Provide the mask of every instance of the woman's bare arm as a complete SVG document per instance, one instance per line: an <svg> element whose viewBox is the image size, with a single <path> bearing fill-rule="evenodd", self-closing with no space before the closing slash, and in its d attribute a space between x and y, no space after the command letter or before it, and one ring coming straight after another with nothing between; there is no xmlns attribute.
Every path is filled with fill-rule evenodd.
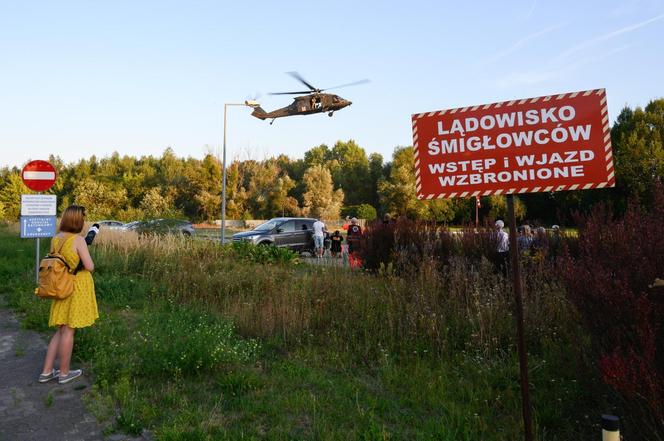
<svg viewBox="0 0 664 441"><path fill-rule="evenodd" d="M75 248L80 258L84 268L90 272L94 271L94 263L91 257L86 243L84 238L77 235L74 240Z"/></svg>

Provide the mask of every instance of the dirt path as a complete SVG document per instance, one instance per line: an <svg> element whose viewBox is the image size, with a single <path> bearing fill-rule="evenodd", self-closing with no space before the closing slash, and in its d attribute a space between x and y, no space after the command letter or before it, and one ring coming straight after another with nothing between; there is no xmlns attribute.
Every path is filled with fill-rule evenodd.
<svg viewBox="0 0 664 441"><path fill-rule="evenodd" d="M43 384L37 382L47 345L46 337L36 332L22 329L18 319L0 302L0 371L2 375L0 382L0 441L64 441L143 440L119 434L103 436L103 428L85 408L80 396L91 388L89 378L84 377L65 385L59 385L56 380Z"/></svg>

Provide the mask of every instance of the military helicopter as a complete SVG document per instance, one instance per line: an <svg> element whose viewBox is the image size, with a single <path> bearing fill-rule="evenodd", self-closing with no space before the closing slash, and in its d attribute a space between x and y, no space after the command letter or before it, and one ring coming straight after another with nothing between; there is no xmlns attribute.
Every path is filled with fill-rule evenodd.
<svg viewBox="0 0 664 441"><path fill-rule="evenodd" d="M289 72L287 73L305 85L309 90L305 91L272 93L270 95L305 95L296 97L293 102L288 106L267 112L259 106L253 106L254 110L251 115L262 120L268 119L272 119L271 124L278 118L296 115L304 115L327 112L328 116L332 117L334 112L342 109L352 104L352 102L337 95L322 92L327 90L350 86L370 82L366 79L325 89L319 89L313 86L308 82L297 72Z"/></svg>

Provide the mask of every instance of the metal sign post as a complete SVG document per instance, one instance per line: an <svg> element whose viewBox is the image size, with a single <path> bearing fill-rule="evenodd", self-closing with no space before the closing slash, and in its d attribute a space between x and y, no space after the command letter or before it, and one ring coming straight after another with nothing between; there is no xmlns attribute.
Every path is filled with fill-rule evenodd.
<svg viewBox="0 0 664 441"><path fill-rule="evenodd" d="M40 252L40 238L36 238L36 252L35 257L36 255L35 264L35 280L37 285L39 285L39 268L40 258L39 260Z"/></svg>
<svg viewBox="0 0 664 441"><path fill-rule="evenodd" d="M475 196L475 228L478 228L479 224L479 213L480 203L480 199L479 195L477 196Z"/></svg>
<svg viewBox="0 0 664 441"><path fill-rule="evenodd" d="M40 238L53 237L56 233L56 225L57 221L55 216L21 216L20 227L20 238L36 238L36 263L35 267L36 279L38 281L40 254Z"/></svg>
<svg viewBox="0 0 664 441"><path fill-rule="evenodd" d="M522 410L524 425L524 433L526 441L533 441L530 395L529 397L528 363L524 335L523 298L520 270L519 254L517 242L517 232L514 205L514 196L508 193L507 200L510 233L509 236L509 246L511 261L511 271L513 279L513 285L515 304L515 310L517 330L517 346L519 358L520 376L520 386L522 398Z"/></svg>

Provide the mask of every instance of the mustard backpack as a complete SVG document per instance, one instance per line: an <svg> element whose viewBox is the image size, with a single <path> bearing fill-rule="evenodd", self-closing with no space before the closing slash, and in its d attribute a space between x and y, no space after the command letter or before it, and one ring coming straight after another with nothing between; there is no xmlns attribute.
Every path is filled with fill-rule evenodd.
<svg viewBox="0 0 664 441"><path fill-rule="evenodd" d="M36 295L41 298L61 300L67 298L73 293L75 276L74 270L70 268L65 258L61 253L63 248L75 236L74 235L64 240L56 252L52 244L51 249L47 256L40 261L39 270L39 285L36 291Z"/></svg>

